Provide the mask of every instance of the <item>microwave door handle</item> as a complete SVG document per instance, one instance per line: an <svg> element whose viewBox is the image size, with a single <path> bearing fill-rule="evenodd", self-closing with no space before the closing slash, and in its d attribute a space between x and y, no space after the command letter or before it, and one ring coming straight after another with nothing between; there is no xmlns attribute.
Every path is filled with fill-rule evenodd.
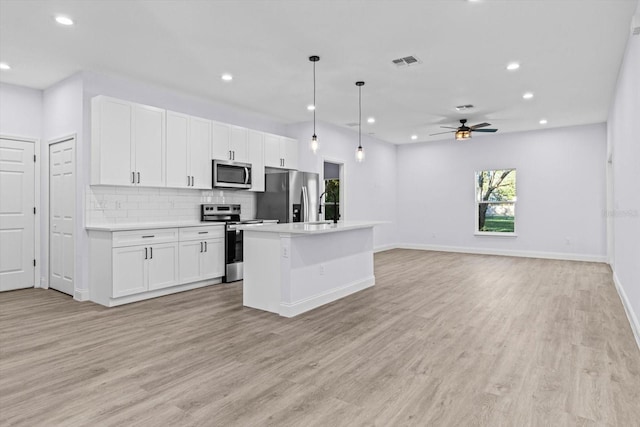
<svg viewBox="0 0 640 427"><path fill-rule="evenodd" d="M244 168L245 172L245 176L244 183L245 185L249 183L249 179L250 175L249 168L247 167Z"/></svg>

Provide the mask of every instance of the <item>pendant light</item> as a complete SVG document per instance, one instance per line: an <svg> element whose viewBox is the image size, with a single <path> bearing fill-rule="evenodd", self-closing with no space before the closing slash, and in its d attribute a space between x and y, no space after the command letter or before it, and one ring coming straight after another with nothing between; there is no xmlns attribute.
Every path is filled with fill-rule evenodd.
<svg viewBox="0 0 640 427"><path fill-rule="evenodd" d="M361 144L361 124L362 120L361 97L361 87L366 83L362 81L359 81L355 83L359 90L359 107L358 136L358 140L359 144L355 153L355 158L358 163L363 162L365 158L365 153Z"/></svg>
<svg viewBox="0 0 640 427"><path fill-rule="evenodd" d="M310 143L310 149L315 155L318 149L319 145L317 140L316 129L316 78L315 74L316 64L320 59L319 56L314 55L309 57L309 59L313 64L313 125L313 134Z"/></svg>

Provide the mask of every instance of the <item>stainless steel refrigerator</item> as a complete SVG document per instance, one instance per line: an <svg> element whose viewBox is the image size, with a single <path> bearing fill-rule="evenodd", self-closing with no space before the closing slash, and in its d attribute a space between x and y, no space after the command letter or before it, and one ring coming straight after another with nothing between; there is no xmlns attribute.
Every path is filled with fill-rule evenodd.
<svg viewBox="0 0 640 427"><path fill-rule="evenodd" d="M319 175L315 173L274 169L267 168L265 172L265 193L257 193L257 218L264 219L277 219L280 223L299 222L313 222L319 220Z"/></svg>

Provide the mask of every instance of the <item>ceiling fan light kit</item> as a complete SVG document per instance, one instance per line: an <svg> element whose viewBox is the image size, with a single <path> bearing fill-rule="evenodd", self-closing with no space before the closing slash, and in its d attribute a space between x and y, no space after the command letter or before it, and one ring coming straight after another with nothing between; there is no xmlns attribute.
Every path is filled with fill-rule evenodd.
<svg viewBox="0 0 640 427"><path fill-rule="evenodd" d="M440 126L443 128L454 129L454 130L430 134L430 136L439 135L447 133L455 133L455 140L464 140L472 138L472 132L478 132L495 133L499 129L489 129L485 127L492 125L485 122L477 124L470 126L466 126L467 119L460 119L461 126L457 127L458 128L447 126Z"/></svg>

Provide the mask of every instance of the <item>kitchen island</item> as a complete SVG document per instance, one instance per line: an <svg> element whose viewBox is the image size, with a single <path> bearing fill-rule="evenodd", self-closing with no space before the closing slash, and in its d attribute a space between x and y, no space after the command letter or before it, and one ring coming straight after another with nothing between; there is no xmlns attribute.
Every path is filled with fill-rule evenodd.
<svg viewBox="0 0 640 427"><path fill-rule="evenodd" d="M244 264L243 305L275 313L285 317L292 317L372 286L375 282L373 259L373 228L378 222L361 222L352 221L337 223L291 223L244 227Z"/></svg>

